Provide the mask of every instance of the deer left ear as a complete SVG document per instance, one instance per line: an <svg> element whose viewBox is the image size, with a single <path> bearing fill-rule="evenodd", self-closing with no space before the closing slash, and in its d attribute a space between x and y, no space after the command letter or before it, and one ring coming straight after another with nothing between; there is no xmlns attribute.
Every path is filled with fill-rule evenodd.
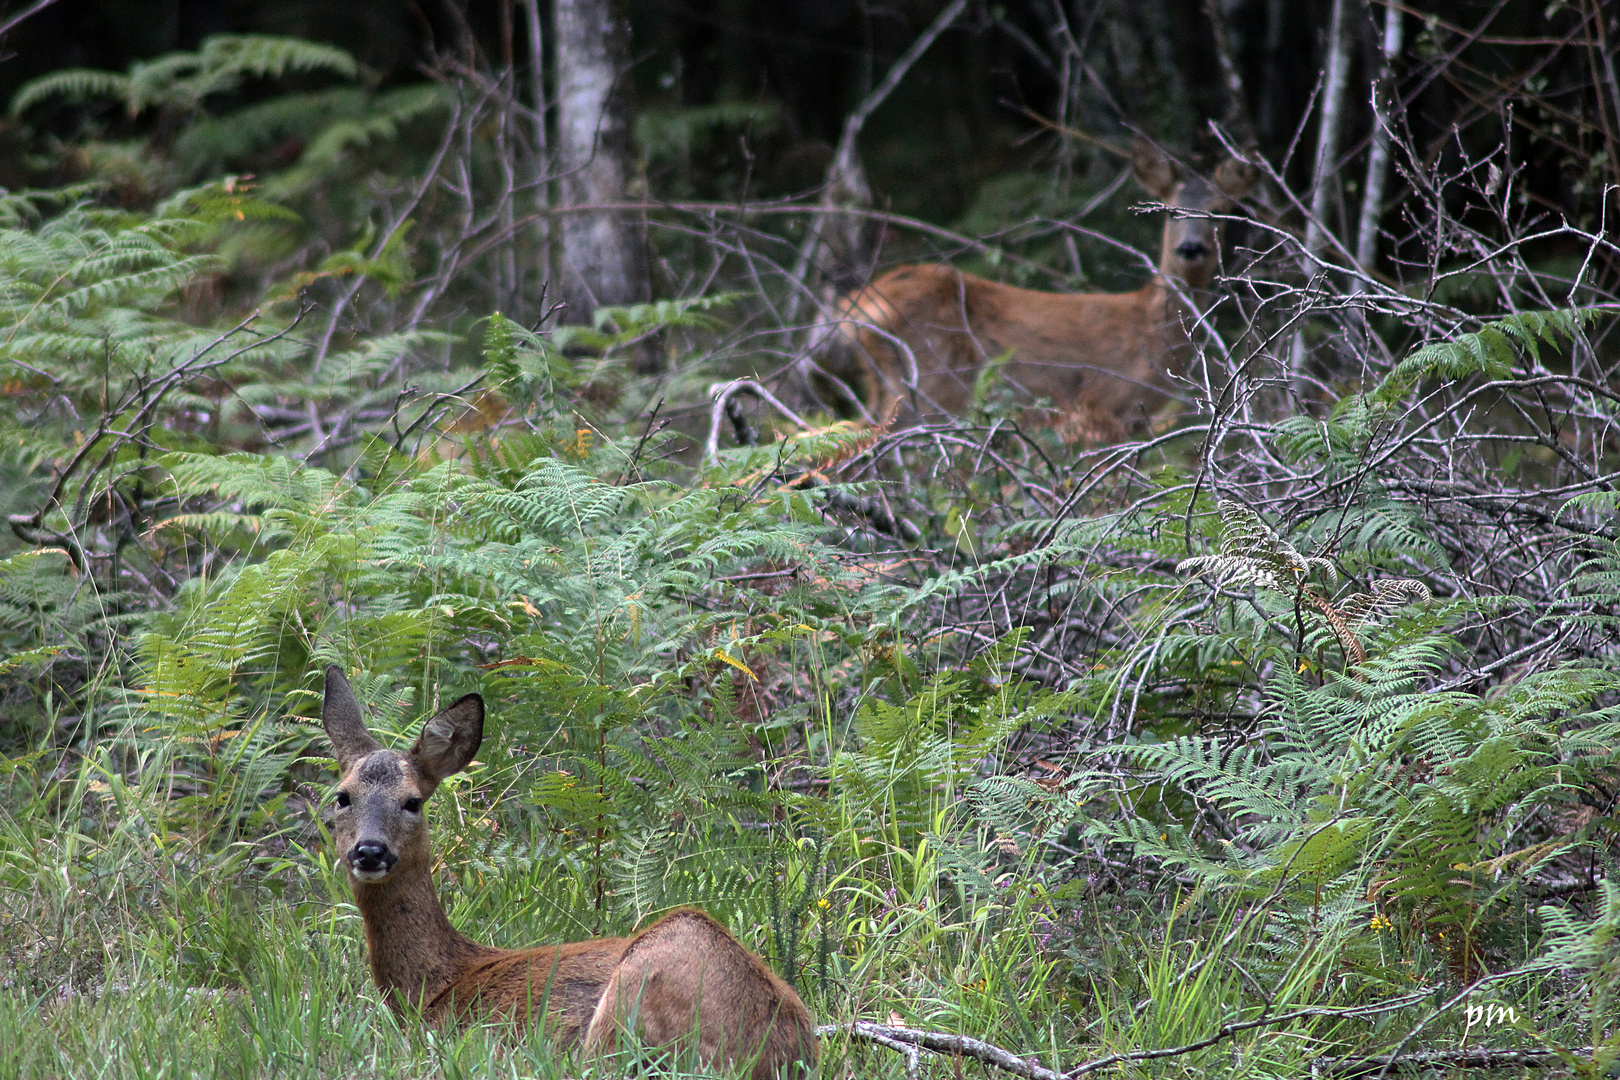
<svg viewBox="0 0 1620 1080"><path fill-rule="evenodd" d="M409 752L424 780L435 786L446 777L463 770L472 760L483 740L484 702L479 694L469 694L456 701L425 722L419 738Z"/></svg>

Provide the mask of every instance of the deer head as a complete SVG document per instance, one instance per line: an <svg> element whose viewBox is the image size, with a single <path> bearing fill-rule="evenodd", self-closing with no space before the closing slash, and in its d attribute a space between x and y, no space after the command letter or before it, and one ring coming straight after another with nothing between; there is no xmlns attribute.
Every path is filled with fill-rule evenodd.
<svg viewBox="0 0 1620 1080"><path fill-rule="evenodd" d="M467 694L426 721L414 746L407 752L383 749L366 727L350 685L338 667L331 666L326 671L322 721L336 754L341 773L332 828L335 845L355 882L378 883L392 875L427 868L431 850L423 806L445 777L465 769L482 742L484 707L480 694Z"/></svg>
<svg viewBox="0 0 1620 1080"><path fill-rule="evenodd" d="M1144 189L1171 211L1161 239L1160 275L1196 290L1207 287L1214 273L1220 245L1220 223L1215 216L1232 212L1236 202L1251 190L1259 175L1253 166L1232 157L1219 164L1209 180L1186 173L1161 150L1138 138L1133 144L1133 174Z"/></svg>

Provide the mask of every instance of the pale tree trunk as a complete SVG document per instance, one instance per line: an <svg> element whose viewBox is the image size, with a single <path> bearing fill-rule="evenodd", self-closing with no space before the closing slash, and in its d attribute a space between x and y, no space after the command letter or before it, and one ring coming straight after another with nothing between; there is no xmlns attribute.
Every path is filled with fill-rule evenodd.
<svg viewBox="0 0 1620 1080"><path fill-rule="evenodd" d="M1356 261L1365 273L1372 270L1377 257L1378 229L1387 177L1391 142L1392 107L1395 101L1394 66L1401 52L1403 35L1403 10L1393 3L1386 7L1381 69L1371 89L1374 127L1369 156L1365 192L1358 223Z"/></svg>
<svg viewBox="0 0 1620 1080"><path fill-rule="evenodd" d="M534 246L539 255L538 262L543 269L551 266L549 222L545 215L551 204L549 185L546 179L550 167L547 122L546 67L540 7L542 0L524 0L531 70L532 107L534 116L533 146L534 150L530 179L532 183L535 208L539 212L533 228ZM548 283L547 294L541 297L540 315L544 316L554 297Z"/></svg>
<svg viewBox="0 0 1620 1080"><path fill-rule="evenodd" d="M512 110L503 106L498 114L496 135L497 155L502 164L504 194L499 209L501 234L504 239L498 253L496 295L501 309L523 322L521 269L517 256L517 245L514 226L515 214L515 191L519 185L517 157L513 143L515 118ZM507 90L516 101L516 73L514 59L512 0L500 0L499 8L501 36L501 78Z"/></svg>
<svg viewBox="0 0 1620 1080"><path fill-rule="evenodd" d="M1354 0L1333 0L1318 137L1313 170L1311 213L1306 230L1304 270L1309 277L1322 271L1323 264L1319 254L1329 240L1326 221L1332 196L1337 190L1334 178L1350 58L1349 12ZM1303 394L1307 351L1302 330L1293 336L1291 364L1296 392Z"/></svg>
<svg viewBox="0 0 1620 1080"><path fill-rule="evenodd" d="M1348 25L1352 0L1334 0L1328 46L1328 60L1323 91L1320 123L1314 164L1311 218L1307 225L1307 249L1313 256L1326 245L1328 233L1326 224L1330 203L1338 186L1332 181L1335 176L1344 103L1349 72L1351 36Z"/></svg>
<svg viewBox="0 0 1620 1080"><path fill-rule="evenodd" d="M555 0L555 39L558 122L557 147L564 201L571 207L604 206L631 200L634 175L628 110L629 28L620 0ZM651 296L641 213L620 210L571 210L560 215L561 257L556 280L569 322L587 323L597 308L643 302ZM645 348L637 360L638 371L656 369L656 353Z"/></svg>

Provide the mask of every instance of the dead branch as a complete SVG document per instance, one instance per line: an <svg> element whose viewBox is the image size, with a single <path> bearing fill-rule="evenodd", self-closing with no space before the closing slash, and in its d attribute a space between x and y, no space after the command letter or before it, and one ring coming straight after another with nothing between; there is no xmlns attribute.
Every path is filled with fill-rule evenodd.
<svg viewBox="0 0 1620 1080"><path fill-rule="evenodd" d="M971 1058L1030 1080L1070 1080L1125 1064L1180 1056L1213 1046L1241 1032L1279 1025L1308 1017L1343 1019L1368 1017L1405 1008L1427 1001L1434 995L1431 987L1365 1006L1344 1008L1328 1007L1307 1007L1275 1015L1222 1025L1208 1037L1181 1046L1112 1054L1061 1072L1044 1067L1034 1057L1022 1057L1010 1051L974 1037L859 1021L848 1025L830 1024L817 1027L817 1035L823 1039L840 1034L896 1049L895 1044L918 1047L940 1054ZM1554 1054L1565 1051L1526 1052Z"/></svg>
<svg viewBox="0 0 1620 1080"><path fill-rule="evenodd" d="M1391 1069L1414 1072L1443 1068L1496 1069L1511 1068L1538 1068L1569 1064L1572 1057L1584 1056L1590 1059L1594 1051L1590 1048L1560 1048L1540 1050L1497 1050L1480 1048L1448 1051L1415 1051L1410 1053L1359 1057L1319 1057L1312 1062L1310 1076L1314 1077L1353 1077L1381 1075Z"/></svg>

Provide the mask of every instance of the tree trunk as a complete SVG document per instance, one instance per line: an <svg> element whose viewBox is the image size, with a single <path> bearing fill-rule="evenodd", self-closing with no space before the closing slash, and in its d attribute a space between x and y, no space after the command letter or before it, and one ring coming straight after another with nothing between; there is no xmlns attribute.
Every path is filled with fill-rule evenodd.
<svg viewBox="0 0 1620 1080"><path fill-rule="evenodd" d="M557 145L564 201L571 207L607 206L632 198L633 176L627 94L629 74L629 26L620 0L555 0L555 38L558 123ZM650 294L642 215L638 212L573 210L560 215L561 261L555 280L568 307L564 317L570 322L588 322L597 308L644 302ZM637 357L637 371L657 370L657 356L650 348Z"/></svg>
<svg viewBox="0 0 1620 1080"><path fill-rule="evenodd" d="M1349 11L1353 0L1334 0L1327 44L1327 60L1313 173L1311 210L1306 229L1304 271L1309 277L1323 272L1326 266L1319 254L1331 238L1326 223L1331 199L1337 189L1334 181L1345 94L1350 62ZM1305 390L1305 369L1308 359L1304 333L1302 329L1294 334L1290 360L1296 392L1303 397Z"/></svg>
<svg viewBox="0 0 1620 1080"><path fill-rule="evenodd" d="M534 116L533 147L529 179L533 185L534 206L539 213L531 230L539 267L548 268L552 265L550 223L545 213L551 207L550 160L550 143L547 126L546 64L540 0L524 0L530 63L532 106ZM539 298L538 316L544 317L555 298L548 282Z"/></svg>
<svg viewBox="0 0 1620 1080"><path fill-rule="evenodd" d="M1358 222L1356 260L1363 271L1371 271L1377 258L1378 230L1388 169L1391 139L1392 106L1395 102L1394 65L1402 49L1403 13L1399 6L1392 4L1386 8L1381 68L1372 88L1373 130L1364 197Z"/></svg>
<svg viewBox="0 0 1620 1080"><path fill-rule="evenodd" d="M1331 201L1337 186L1334 182L1350 62L1350 45L1352 36L1348 31L1350 0L1334 0L1329 38L1327 45L1328 56L1312 182L1311 218L1307 226L1307 249L1314 255L1325 246L1329 235L1326 222Z"/></svg>

